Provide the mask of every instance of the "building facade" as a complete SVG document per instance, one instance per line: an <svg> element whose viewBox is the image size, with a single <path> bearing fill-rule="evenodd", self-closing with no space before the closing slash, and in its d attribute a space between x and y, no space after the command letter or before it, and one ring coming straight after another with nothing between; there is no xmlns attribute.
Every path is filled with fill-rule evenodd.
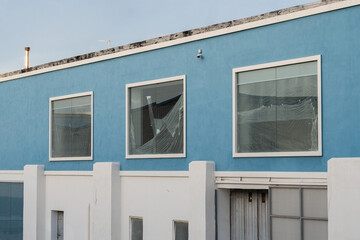
<svg viewBox="0 0 360 240"><path fill-rule="evenodd" d="M356 217L358 212L360 155L358 122L360 117L360 85L358 81L360 74L360 0L316 2L252 17L192 30L71 58L0 75L0 212L1 216L0 239L56 240L61 239L146 239L203 240L228 239L234 240L331 239L358 239Z"/></svg>

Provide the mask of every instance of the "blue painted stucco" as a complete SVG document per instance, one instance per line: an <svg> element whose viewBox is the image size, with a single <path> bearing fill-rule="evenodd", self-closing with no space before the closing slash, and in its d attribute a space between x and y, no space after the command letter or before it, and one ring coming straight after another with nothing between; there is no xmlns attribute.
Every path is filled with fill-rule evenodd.
<svg viewBox="0 0 360 240"><path fill-rule="evenodd" d="M21 170L27 164L44 164L46 170L91 170L95 162L121 162L121 170L187 170L189 162L200 160L216 161L216 171L327 171L327 160L336 157L360 157L360 131L358 125L360 121L360 29L360 6L349 8L244 31L109 60L0 83L0 170ZM310 56L322 55L322 143L323 156L317 157L232 158L232 69L240 67ZM171 159L125 159L125 84L169 77L186 74L187 120L187 158ZM94 91L94 161L49 162L49 97ZM203 59L196 58L198 48L203 50Z"/></svg>

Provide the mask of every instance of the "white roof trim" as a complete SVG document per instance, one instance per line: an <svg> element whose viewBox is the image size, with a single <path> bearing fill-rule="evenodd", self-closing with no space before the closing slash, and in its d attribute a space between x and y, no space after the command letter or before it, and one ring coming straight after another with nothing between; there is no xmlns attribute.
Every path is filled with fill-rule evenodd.
<svg viewBox="0 0 360 240"><path fill-rule="evenodd" d="M101 56L88 59L46 68L2 78L0 82L3 82L16 79L30 76L53 71L74 67L97 62L130 55L153 50L167 47L204 39L237 32L246 30L278 23L314 15L360 5L360 0L347 0L345 1L337 2L313 8L296 12L269 18L253 22L246 23L230 27L194 35L178 39L150 45L120 52Z"/></svg>

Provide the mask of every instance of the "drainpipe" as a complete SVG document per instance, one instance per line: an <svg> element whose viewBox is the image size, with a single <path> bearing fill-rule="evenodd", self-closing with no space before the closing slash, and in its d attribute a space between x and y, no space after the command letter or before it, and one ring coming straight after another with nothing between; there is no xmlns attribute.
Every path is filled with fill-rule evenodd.
<svg viewBox="0 0 360 240"><path fill-rule="evenodd" d="M29 55L30 47L25 47L26 54L25 59L25 68L28 69L29 67Z"/></svg>

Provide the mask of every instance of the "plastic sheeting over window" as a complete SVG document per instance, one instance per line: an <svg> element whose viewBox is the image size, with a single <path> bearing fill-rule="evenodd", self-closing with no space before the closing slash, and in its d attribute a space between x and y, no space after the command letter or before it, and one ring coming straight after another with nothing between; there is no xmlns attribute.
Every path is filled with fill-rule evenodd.
<svg viewBox="0 0 360 240"><path fill-rule="evenodd" d="M183 153L184 139L183 128L184 130L184 113L183 80L176 81L130 88L130 106L129 153L137 155L146 154L164 154Z"/></svg>
<svg viewBox="0 0 360 240"><path fill-rule="evenodd" d="M291 65L237 73L237 153L268 152L285 152L318 151L318 110L317 61Z"/></svg>
<svg viewBox="0 0 360 240"><path fill-rule="evenodd" d="M76 157L91 156L91 96L85 96L83 97L79 97L61 100L57 100L52 102L52 153L52 157Z"/></svg>

